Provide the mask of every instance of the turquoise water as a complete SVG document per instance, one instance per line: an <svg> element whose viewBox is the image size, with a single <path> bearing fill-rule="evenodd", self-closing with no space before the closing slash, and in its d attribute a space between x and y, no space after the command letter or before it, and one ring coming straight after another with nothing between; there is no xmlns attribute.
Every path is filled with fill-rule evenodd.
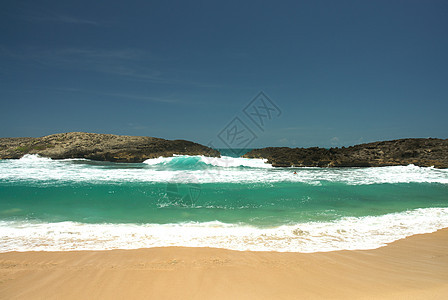
<svg viewBox="0 0 448 300"><path fill-rule="evenodd" d="M19 160L0 160L0 219L2 251L21 250L50 250L130 248L177 245L186 246L207 246L243 250L266 250L311 252L344 249L362 249L379 247L385 243L416 233L429 232L448 226L448 171L411 166L376 168L321 169L317 168L272 168L262 160L225 157L221 159L183 156L155 159L139 164L127 164L74 160L51 160L30 155ZM64 228L63 232L55 232L59 228Z"/></svg>
<svg viewBox="0 0 448 300"><path fill-rule="evenodd" d="M166 195L167 184L163 183L77 184L60 186L52 184L41 186L23 183L6 185L3 181L0 186L0 217L4 220L24 219L51 222L70 221L92 223L156 223L163 224L181 222L203 222L218 221L226 223L244 223L257 226L274 226L313 221L332 221L344 216L372 216L421 208L436 207L447 207L448 186L436 183L411 183L354 185L326 182L318 186L301 183L281 182L269 184L206 183L200 185L201 193L192 205L175 198L171 199ZM188 191L189 185L180 183L180 187Z"/></svg>

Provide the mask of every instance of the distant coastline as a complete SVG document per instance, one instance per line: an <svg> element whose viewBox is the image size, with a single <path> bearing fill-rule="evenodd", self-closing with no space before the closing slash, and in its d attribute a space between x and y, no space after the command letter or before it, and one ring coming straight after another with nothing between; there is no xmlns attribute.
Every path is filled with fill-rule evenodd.
<svg viewBox="0 0 448 300"><path fill-rule="evenodd" d="M425 167L448 168L448 139L422 138L410 138L387 141L383 141L357 145L349 147L335 148L328 149L319 147L305 148L271 147L258 149L254 149L242 156L248 158L264 158L275 167L376 167L406 165L413 164L417 166Z"/></svg>
<svg viewBox="0 0 448 300"><path fill-rule="evenodd" d="M191 155L220 156L218 151L208 147L190 141L182 140L167 140L159 138L139 136L130 136L107 134L102 134L79 132L71 132L67 133L60 133L37 138L0 138L0 159L17 159L22 157L27 154L36 154L54 159L82 158L100 161L121 162L137 163L142 162L147 159L161 157L169 157L175 154Z"/></svg>
<svg viewBox="0 0 448 300"><path fill-rule="evenodd" d="M220 157L221 153L217 150L194 142L183 140L167 140L159 138L139 136L124 136L120 135L77 132L69 132L50 135L37 138L0 138L0 159L17 159L22 157L26 154L34 154L55 159L80 158L102 161L138 163L150 158L169 157L175 154L186 155L202 155L212 157ZM267 163L275 167L373 167L407 165L412 164L423 167L448 168L448 139L424 138L409 138L387 141L382 141L346 147L325 149L318 147L304 148L270 147L254 149L242 156L246 158L258 158L267 159Z"/></svg>

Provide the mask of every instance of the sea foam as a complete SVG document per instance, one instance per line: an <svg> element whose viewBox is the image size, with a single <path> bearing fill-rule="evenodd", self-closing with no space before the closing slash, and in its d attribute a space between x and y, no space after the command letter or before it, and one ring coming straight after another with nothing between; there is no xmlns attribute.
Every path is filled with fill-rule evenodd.
<svg viewBox="0 0 448 300"><path fill-rule="evenodd" d="M54 251L89 250L130 249L175 246L221 248L235 250L298 252L308 253L341 250L351 250L374 249L403 238L416 234L429 233L448 226L448 208L426 208L378 216L348 217L332 222L312 222L267 228L259 228L242 224L229 224L217 222L170 224L91 224L71 222L49 223L42 223L27 221L0 221L0 252L17 251Z"/></svg>
<svg viewBox="0 0 448 300"><path fill-rule="evenodd" d="M187 179L197 183L256 183L297 182L315 185L319 185L323 182L337 182L349 185L360 185L390 183L435 183L448 184L448 170L435 169L431 167L401 166L358 168L273 168L263 160L225 157L217 159L200 156L177 156L166 158L158 158L147 160L141 164L134 164L99 162L80 159L53 160L32 155L26 155L21 160L0 160L0 182L26 182L47 183L51 184L85 182L92 183L149 182L183 182Z"/></svg>
<svg viewBox="0 0 448 300"><path fill-rule="evenodd" d="M166 166L171 164L175 164L179 165L183 163L188 164L194 163L198 164L202 163L208 165L225 168L236 167L264 168L272 168L272 165L267 163L267 159L257 159L241 158L237 158L226 156L217 157L195 156L179 155L175 155L172 157L161 157L152 159L148 159L144 161L145 164L152 165L162 165Z"/></svg>

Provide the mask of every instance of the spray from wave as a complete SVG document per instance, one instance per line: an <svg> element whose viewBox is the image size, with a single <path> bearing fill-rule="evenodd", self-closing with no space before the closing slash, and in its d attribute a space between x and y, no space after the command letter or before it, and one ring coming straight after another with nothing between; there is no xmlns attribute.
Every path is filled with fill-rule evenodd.
<svg viewBox="0 0 448 300"><path fill-rule="evenodd" d="M204 165L202 164L218 167L226 168L237 167L260 168L272 168L272 165L267 163L267 159L260 159L238 158L226 156L217 157L195 156L179 155L175 155L172 157L162 157L151 159L144 161L145 164L152 165L174 166L189 165Z"/></svg>

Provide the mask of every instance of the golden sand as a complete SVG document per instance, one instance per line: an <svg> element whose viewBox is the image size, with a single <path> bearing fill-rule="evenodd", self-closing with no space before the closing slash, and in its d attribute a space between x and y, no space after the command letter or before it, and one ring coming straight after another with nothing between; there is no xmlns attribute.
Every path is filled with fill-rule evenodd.
<svg viewBox="0 0 448 300"><path fill-rule="evenodd" d="M309 254L265 252L242 252L218 249L173 247L131 250L56 252L13 252L0 254L0 299L300 299L342 298L347 299L448 299L448 228L431 234L416 235L375 250L353 251L342 251Z"/></svg>

